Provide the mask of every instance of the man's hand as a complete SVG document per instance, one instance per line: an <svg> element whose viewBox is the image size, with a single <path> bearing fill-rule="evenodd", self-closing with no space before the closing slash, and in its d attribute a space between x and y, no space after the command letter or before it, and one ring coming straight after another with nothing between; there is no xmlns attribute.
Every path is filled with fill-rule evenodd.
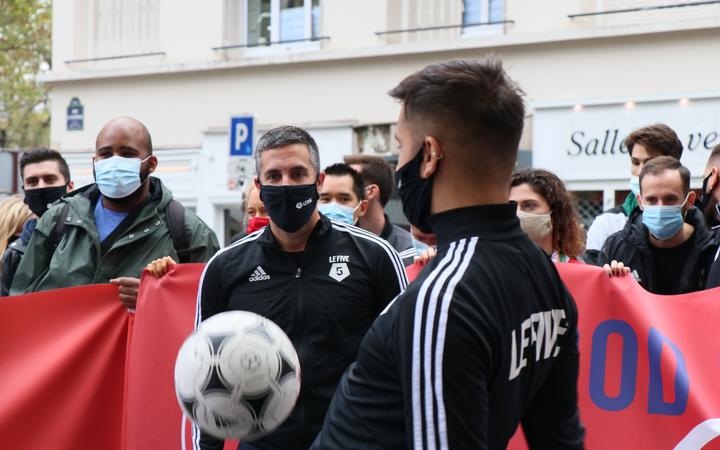
<svg viewBox="0 0 720 450"><path fill-rule="evenodd" d="M118 286L119 298L125 307L133 311L136 305L140 281L140 278L126 277L119 277L121 278L110 279L110 283Z"/></svg>
<svg viewBox="0 0 720 450"><path fill-rule="evenodd" d="M432 258L436 256L437 252L433 247L429 247L423 251L420 255L414 257L414 263L418 263L423 265L430 261Z"/></svg>
<svg viewBox="0 0 720 450"><path fill-rule="evenodd" d="M146 270L156 277L161 277L165 275L169 271L172 266L177 264L170 255L162 258L153 261L147 265Z"/></svg>
<svg viewBox="0 0 720 450"><path fill-rule="evenodd" d="M623 263L614 260L609 264L604 264L603 269L610 278L614 277L627 276L630 272L630 267L625 267Z"/></svg>

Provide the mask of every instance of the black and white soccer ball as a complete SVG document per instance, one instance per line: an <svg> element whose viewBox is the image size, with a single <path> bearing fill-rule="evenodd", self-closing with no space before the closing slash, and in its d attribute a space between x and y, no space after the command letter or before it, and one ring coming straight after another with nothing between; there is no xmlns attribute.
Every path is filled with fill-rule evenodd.
<svg viewBox="0 0 720 450"><path fill-rule="evenodd" d="M174 374L176 395L183 411L200 429L220 439L231 439L254 440L276 429L289 416L298 398L300 387L300 366L297 354L288 336L273 322L259 315L245 311L229 311L211 317L203 322L193 334L188 337L179 350L176 361Z"/></svg>

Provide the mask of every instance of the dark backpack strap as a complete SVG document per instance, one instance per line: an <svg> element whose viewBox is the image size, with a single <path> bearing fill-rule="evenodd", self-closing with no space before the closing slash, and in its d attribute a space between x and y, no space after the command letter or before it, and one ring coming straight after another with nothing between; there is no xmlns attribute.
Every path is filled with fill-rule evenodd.
<svg viewBox="0 0 720 450"><path fill-rule="evenodd" d="M69 212L70 204L66 202L52 230L47 242L48 244L48 250L51 255L55 252L65 232L66 228L66 224L65 219Z"/></svg>
<svg viewBox="0 0 720 450"><path fill-rule="evenodd" d="M186 263L190 262L191 253L189 240L185 230L185 219L184 221L185 210L184 206L178 201L171 199L166 209L166 220L174 247L179 259L178 263Z"/></svg>

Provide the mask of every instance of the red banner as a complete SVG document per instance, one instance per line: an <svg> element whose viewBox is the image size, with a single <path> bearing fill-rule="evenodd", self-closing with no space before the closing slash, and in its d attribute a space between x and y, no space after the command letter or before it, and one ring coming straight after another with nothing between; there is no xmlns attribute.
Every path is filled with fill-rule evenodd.
<svg viewBox="0 0 720 450"><path fill-rule="evenodd" d="M121 450L121 423L123 416L122 407L128 323L128 314L118 299L117 286L103 285L58 290L0 299L0 447L6 449L53 449L57 450L86 449Z"/></svg>
<svg viewBox="0 0 720 450"><path fill-rule="evenodd" d="M120 305L115 286L89 286L0 299L0 336L3 354L0 363L0 432L3 440L2 448L26 448L135 450L192 448L173 390L173 364L179 346L193 328L197 287L202 265L178 266L162 279L143 277L134 324ZM658 296L647 293L629 277L611 280L596 267L560 264L558 270L578 303L581 358L579 389L581 416L587 431L587 449L632 448L720 449L720 398L717 387L720 376L720 340L716 331L720 318L719 289L678 296ZM514 440L510 448L524 448L520 440Z"/></svg>
<svg viewBox="0 0 720 450"><path fill-rule="evenodd" d="M580 375L578 384L581 418L586 428L586 448L591 449L720 449L720 420L720 341L717 329L720 322L720 289L675 296L661 296L648 293L629 276L612 280L596 267L573 264L558 264L560 274L576 301L579 313L580 355ZM515 441L509 448L524 448Z"/></svg>
<svg viewBox="0 0 720 450"><path fill-rule="evenodd" d="M184 419L176 398L173 384L175 359L182 343L194 328L197 289L203 268L203 264L183 264L172 268L168 274L158 279L146 273L142 277L136 317L133 328L133 338L130 344L127 374L127 396L126 443L125 450L177 450L181 448L192 449L190 422ZM225 450L235 450L238 442L226 442ZM181 447L183 437L185 446Z"/></svg>

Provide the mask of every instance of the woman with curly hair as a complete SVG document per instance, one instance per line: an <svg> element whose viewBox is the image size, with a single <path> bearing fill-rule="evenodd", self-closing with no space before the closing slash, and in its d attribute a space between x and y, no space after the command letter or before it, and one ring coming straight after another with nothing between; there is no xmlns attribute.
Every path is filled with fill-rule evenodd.
<svg viewBox="0 0 720 450"><path fill-rule="evenodd" d="M514 173L511 179L510 200L517 202L518 208L517 212L522 228L536 244L542 248L556 262L577 262L584 249L585 237L584 228L579 222L570 196L561 180L551 172L540 169L526 169Z"/></svg>

